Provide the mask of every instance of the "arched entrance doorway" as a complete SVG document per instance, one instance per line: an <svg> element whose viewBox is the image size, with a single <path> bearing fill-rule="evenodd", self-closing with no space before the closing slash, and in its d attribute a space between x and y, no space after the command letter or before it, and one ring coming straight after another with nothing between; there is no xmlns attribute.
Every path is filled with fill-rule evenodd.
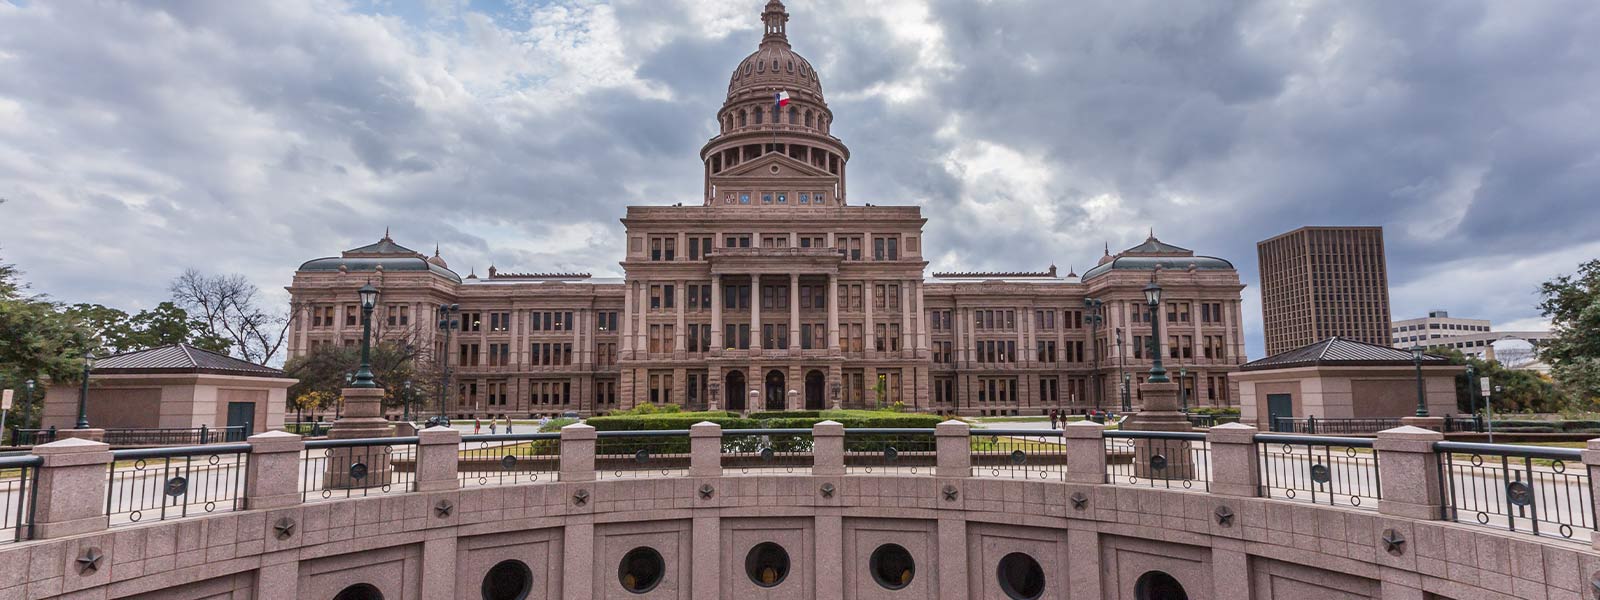
<svg viewBox="0 0 1600 600"><path fill-rule="evenodd" d="M1186 592L1182 585L1170 574L1160 571L1149 571L1140 576L1135 585L1135 599L1140 600L1189 600Z"/></svg>
<svg viewBox="0 0 1600 600"><path fill-rule="evenodd" d="M785 375L781 370L774 369L767 373L765 383L765 410L784 410L786 398Z"/></svg>
<svg viewBox="0 0 1600 600"><path fill-rule="evenodd" d="M725 375L724 390L725 396L724 403L725 409L729 411L742 412L747 408L745 399L746 387L745 375L741 371L733 370Z"/></svg>
<svg viewBox="0 0 1600 600"><path fill-rule="evenodd" d="M805 410L823 410L825 406L824 397L825 375L819 370L812 370L805 375Z"/></svg>

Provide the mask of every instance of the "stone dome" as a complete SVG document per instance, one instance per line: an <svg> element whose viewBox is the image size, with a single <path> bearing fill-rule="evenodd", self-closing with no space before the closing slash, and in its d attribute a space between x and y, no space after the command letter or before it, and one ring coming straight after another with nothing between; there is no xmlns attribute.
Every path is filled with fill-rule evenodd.
<svg viewBox="0 0 1600 600"><path fill-rule="evenodd" d="M805 92L820 101L822 97L822 89L817 72L805 58L792 50L786 35L786 23L789 17L783 4L777 0L772 0L767 3L762 15L765 31L761 46L738 64L730 78L729 95L730 100L753 89L769 90L778 89L788 91L793 97Z"/></svg>

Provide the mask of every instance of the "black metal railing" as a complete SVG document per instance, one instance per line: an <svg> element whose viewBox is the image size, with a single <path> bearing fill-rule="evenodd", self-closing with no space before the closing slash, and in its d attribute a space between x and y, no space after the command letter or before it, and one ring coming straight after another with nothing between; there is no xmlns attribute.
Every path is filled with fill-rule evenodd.
<svg viewBox="0 0 1600 600"><path fill-rule="evenodd" d="M0 494L4 494L0 506L0 543L32 539L32 529L38 479L38 470L43 461L41 457L32 455L0 457Z"/></svg>
<svg viewBox="0 0 1600 600"><path fill-rule="evenodd" d="M1060 430L1002 430L974 429L970 432L971 469L974 476L989 476L1016 479L1034 479L1050 481L1062 481L1066 480L1067 448Z"/></svg>
<svg viewBox="0 0 1600 600"><path fill-rule="evenodd" d="M303 500L326 499L338 497L345 498L375 494L410 492L414 486L418 438L414 436L356 439L312 440L305 442L306 451L302 461L302 472L300 485Z"/></svg>
<svg viewBox="0 0 1600 600"><path fill-rule="evenodd" d="M1273 419L1271 430L1275 433L1291 433L1313 435L1332 435L1375 434L1381 431L1403 426L1402 418L1319 418L1312 415L1304 418L1286 417L1278 417ZM1445 432L1483 432L1485 428L1481 415L1451 415L1443 418L1443 427Z"/></svg>
<svg viewBox="0 0 1600 600"><path fill-rule="evenodd" d="M1198 487L1209 491L1210 473L1210 448L1205 434L1198 432L1173 432L1122 430L1104 431L1104 442L1106 450L1106 479L1108 483L1191 489Z"/></svg>
<svg viewBox="0 0 1600 600"><path fill-rule="evenodd" d="M250 448L247 443L224 444L123 450L112 451L112 462L108 470L108 485L105 503L111 526L140 522L149 519L162 520L187 516L192 512L206 513L235 510L243 506L246 470Z"/></svg>
<svg viewBox="0 0 1600 600"><path fill-rule="evenodd" d="M1281 498L1333 505L1344 505L1375 510L1381 498L1378 455L1373 449L1373 439L1324 436L1306 436L1286 434L1258 434L1255 438L1260 458L1260 494L1268 498Z"/></svg>
<svg viewBox="0 0 1600 600"><path fill-rule="evenodd" d="M1443 519L1529 532L1533 534L1573 538L1586 530L1592 534L1596 529L1596 509L1590 484L1593 473L1582 461L1582 449L1453 442L1437 442L1434 446L1439 455L1440 491L1444 504Z"/></svg>
<svg viewBox="0 0 1600 600"><path fill-rule="evenodd" d="M560 468L559 440L560 433L545 433L472 435L463 436L463 449L458 451L458 471L461 485L501 485L558 481Z"/></svg>
<svg viewBox="0 0 1600 600"><path fill-rule="evenodd" d="M687 475L690 459L690 439L688 430L659 430L655 431L597 431L595 458L595 468L598 477L670 477Z"/></svg>
<svg viewBox="0 0 1600 600"><path fill-rule="evenodd" d="M57 440L57 431L55 427L41 429L34 429L12 428L9 446L31 446L53 442Z"/></svg>
<svg viewBox="0 0 1600 600"><path fill-rule="evenodd" d="M306 437L321 437L326 436L332 425L332 421L316 421L312 422L286 422L284 426L284 431L297 434Z"/></svg>
<svg viewBox="0 0 1600 600"><path fill-rule="evenodd" d="M814 440L811 429L797 428L793 429L775 429L723 430L721 440L721 464L725 471L737 469L741 474L782 472L789 473L808 471L813 465Z"/></svg>
<svg viewBox="0 0 1600 600"><path fill-rule="evenodd" d="M244 442L247 436L245 428L241 426L214 428L203 426L195 428L106 428L102 441L113 446L182 446L221 443Z"/></svg>
<svg viewBox="0 0 1600 600"><path fill-rule="evenodd" d="M845 473L931 475L936 472L937 446L934 429L902 428L858 428L845 430Z"/></svg>

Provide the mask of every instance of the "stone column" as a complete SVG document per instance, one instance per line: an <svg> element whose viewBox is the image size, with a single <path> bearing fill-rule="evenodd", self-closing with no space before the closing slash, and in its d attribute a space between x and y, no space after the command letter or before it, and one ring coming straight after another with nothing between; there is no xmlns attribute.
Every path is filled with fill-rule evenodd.
<svg viewBox="0 0 1600 600"><path fill-rule="evenodd" d="M751 341L750 348L752 356L758 355L762 345L762 334L760 321L761 295L759 274L751 274L751 312L750 333Z"/></svg>
<svg viewBox="0 0 1600 600"><path fill-rule="evenodd" d="M721 453L721 426L711 422L700 422L690 426L690 460L689 477L718 477L722 476Z"/></svg>
<svg viewBox="0 0 1600 600"><path fill-rule="evenodd" d="M642 355L648 355L648 320L650 312L649 303L649 281L641 281L638 293L638 299L636 303L639 308L637 325L634 329L634 345L636 352Z"/></svg>
<svg viewBox="0 0 1600 600"><path fill-rule="evenodd" d="M874 281L866 279L863 283L864 307L864 325L863 336L864 346L863 350L865 356L875 356L876 340L874 316L875 298L876 300Z"/></svg>
<svg viewBox="0 0 1600 600"><path fill-rule="evenodd" d="M1135 442L1134 472L1137 477L1149 479L1193 479L1195 470L1191 444L1188 440L1140 439ZM1143 399L1141 410L1123 422L1122 430L1134 430L1172 432L1185 432L1194 430L1186 416L1179 411L1177 394L1178 384L1174 382L1162 383L1146 383L1139 386ZM1151 462L1158 455L1165 461L1159 461Z"/></svg>
<svg viewBox="0 0 1600 600"><path fill-rule="evenodd" d="M686 309L687 289L684 281L680 280L675 282L675 289L674 293L676 306L675 311L676 317L674 335L674 347L675 358L682 360L686 349Z"/></svg>
<svg viewBox="0 0 1600 600"><path fill-rule="evenodd" d="M1259 448L1254 439L1257 429L1240 423L1228 423L1211 427L1206 436L1210 446L1212 476L1211 493L1233 496L1254 497L1259 496L1261 478Z"/></svg>
<svg viewBox="0 0 1600 600"><path fill-rule="evenodd" d="M960 305L952 306L951 317L953 322L946 325L951 329L953 336L953 345L951 362L958 367L965 367L966 356L965 345L966 337L964 329L967 320L964 314L965 310Z"/></svg>
<svg viewBox="0 0 1600 600"><path fill-rule="evenodd" d="M42 458L35 489L34 524L34 539L50 539L103 530L110 524L105 511L108 485L107 466L113 458L106 443L79 438L69 438L33 447L32 453Z"/></svg>
<svg viewBox="0 0 1600 600"><path fill-rule="evenodd" d="M596 480L595 461L597 435L594 427L581 423L575 423L561 428L559 452L560 462L560 482L575 482L592 481Z"/></svg>
<svg viewBox="0 0 1600 600"><path fill-rule="evenodd" d="M901 280L900 285L901 333L899 342L900 348L900 356L907 356L913 354L913 344L912 316L910 280Z"/></svg>
<svg viewBox="0 0 1600 600"><path fill-rule="evenodd" d="M1440 474L1438 457L1433 444L1443 439L1443 433L1410 426L1402 426L1378 432L1373 448L1380 454L1378 462L1381 498L1378 508L1380 514L1427 520L1437 519L1441 516L1442 498L1438 483Z"/></svg>
<svg viewBox="0 0 1600 600"><path fill-rule="evenodd" d="M937 456L936 476L941 477L971 477L971 451L970 428L967 423L957 420L949 420L937 424L935 432Z"/></svg>
<svg viewBox="0 0 1600 600"><path fill-rule="evenodd" d="M580 521L568 520L562 529L562 553L575 559L561 561L562 577L562 589L558 597L567 598L593 598L594 584L594 566L591 560L585 560L579 557L593 557L595 549L594 524L590 517ZM615 582L614 573L610 581ZM589 473L592 479L592 468Z"/></svg>
<svg viewBox="0 0 1600 600"><path fill-rule="evenodd" d="M634 296L630 287L631 282L625 286L623 318L620 331L620 358L633 358L633 338L632 331L634 319Z"/></svg>
<svg viewBox="0 0 1600 600"><path fill-rule="evenodd" d="M919 358L927 356L930 346L930 332L928 324L928 312L925 306L925 297L922 280L915 281L916 291L915 296L917 337L916 354Z"/></svg>
<svg viewBox="0 0 1600 600"><path fill-rule="evenodd" d="M799 297L799 272L790 274L789 301L790 306L789 323L789 350L798 353L801 347L800 334Z"/></svg>
<svg viewBox="0 0 1600 600"><path fill-rule="evenodd" d="M814 464L812 470L813 476L841 476L845 474L844 426L837 422L829 420L816 423L813 427L813 437L814 443L813 452Z"/></svg>
<svg viewBox="0 0 1600 600"><path fill-rule="evenodd" d="M459 489L459 456L462 433L458 430L442 426L434 426L419 432L414 475L417 492L426 492ZM475 465L476 468L486 468L481 465Z"/></svg>
<svg viewBox="0 0 1600 600"><path fill-rule="evenodd" d="M297 484L301 457L305 445L301 436L276 430L250 436L247 440L251 448L246 465L245 507L251 510L277 508L299 504L303 500Z"/></svg>
<svg viewBox="0 0 1600 600"><path fill-rule="evenodd" d="M841 352L839 321L840 302L838 291L839 283L837 274L831 274L827 277L829 282L828 293L828 349L833 353Z"/></svg>
<svg viewBox="0 0 1600 600"><path fill-rule="evenodd" d="M713 356L720 356L725 345L723 337L723 301L720 274L711 274L712 313L711 318L711 351Z"/></svg>
<svg viewBox="0 0 1600 600"><path fill-rule="evenodd" d="M1100 484L1106 482L1106 452L1103 435L1104 425L1087 420L1070 422L1062 427L1063 437L1066 448L1067 470L1066 480L1070 483Z"/></svg>

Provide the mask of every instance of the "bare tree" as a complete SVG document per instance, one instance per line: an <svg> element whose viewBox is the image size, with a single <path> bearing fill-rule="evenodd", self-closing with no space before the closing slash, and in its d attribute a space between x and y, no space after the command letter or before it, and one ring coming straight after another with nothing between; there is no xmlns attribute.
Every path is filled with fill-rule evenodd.
<svg viewBox="0 0 1600 600"><path fill-rule="evenodd" d="M232 355L254 363L264 364L275 358L282 349L290 321L289 315L269 313L258 306L259 288L242 275L207 275L191 267L173 281L169 288L175 303L203 321L208 332L232 341Z"/></svg>

